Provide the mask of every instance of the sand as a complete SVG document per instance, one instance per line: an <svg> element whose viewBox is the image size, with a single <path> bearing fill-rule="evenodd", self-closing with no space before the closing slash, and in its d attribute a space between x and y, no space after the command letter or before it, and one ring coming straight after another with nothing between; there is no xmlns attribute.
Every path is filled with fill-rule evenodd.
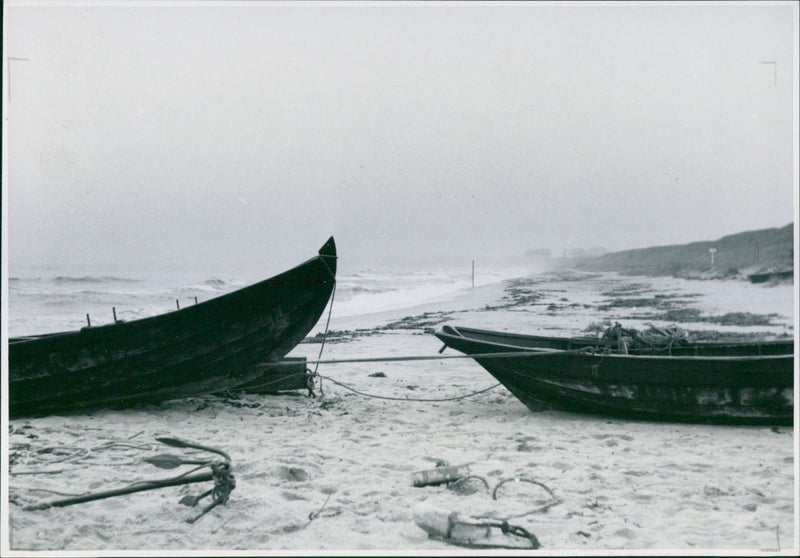
<svg viewBox="0 0 800 558"><path fill-rule="evenodd" d="M496 385L495 380L470 359L319 365L322 382L315 399L298 395L195 398L125 410L103 410L81 415L14 420L9 423L10 493L8 542L12 551L80 551L111 556L118 551L217 554L486 554L431 538L412 520L415 507L428 506L485 518L504 518L534 534L542 546L540 553L760 553L794 555L798 549L796 486L797 448L793 428L695 425L630 421L552 411L531 412L501 386L465 399L452 399ZM523 332L580 333L591 323L618 319L631 328L650 323L639 307L599 310L612 290L679 295L674 300L712 315L735 311L778 313L767 326L726 327L733 331L794 335L792 286L759 287L733 282L695 282L588 275L581 281L526 281L474 288L455 298L410 309L337 319L335 303L323 359L436 355L441 343L429 332L442 322ZM189 468L162 470L142 460L161 454L206 456L155 442L158 436L172 436L224 449L232 458L236 486L228 500L191 524L202 508L179 504L182 497L206 491L210 483L159 489L61 508L25 512L23 506L76 494L120 488L136 481L171 477ZM412 475L442 462L468 466L492 490L502 482L495 501L479 480L474 491L412 485ZM320 343L303 343L291 355L317 358ZM544 484L559 499L556 505L539 510L550 498L541 486L528 482L503 482L516 477Z"/></svg>

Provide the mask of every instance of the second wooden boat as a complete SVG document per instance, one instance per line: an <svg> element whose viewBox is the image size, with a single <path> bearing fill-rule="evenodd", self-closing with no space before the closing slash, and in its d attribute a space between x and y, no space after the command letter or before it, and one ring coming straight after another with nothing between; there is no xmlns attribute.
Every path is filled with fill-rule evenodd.
<svg viewBox="0 0 800 558"><path fill-rule="evenodd" d="M471 356L532 411L553 408L583 413L603 414L627 418L691 422L792 425L793 421L794 399L794 341L770 341L754 343L683 343L660 347L651 346L620 351L619 341L614 339L566 338L526 335L446 325L434 334L449 347Z"/></svg>

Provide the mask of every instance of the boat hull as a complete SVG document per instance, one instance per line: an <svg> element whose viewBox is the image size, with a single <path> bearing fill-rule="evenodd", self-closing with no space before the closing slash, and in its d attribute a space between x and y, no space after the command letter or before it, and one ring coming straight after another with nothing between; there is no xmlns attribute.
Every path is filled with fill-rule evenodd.
<svg viewBox="0 0 800 558"><path fill-rule="evenodd" d="M778 271L749 274L748 278L751 283L765 283L771 281L781 281L792 280L794 276L793 270L786 270L782 271Z"/></svg>
<svg viewBox="0 0 800 558"><path fill-rule="evenodd" d="M539 339L542 345L566 343L566 339L516 335L446 326L435 334L450 347L469 355L503 353L503 357L475 356L475 360L531 410L553 408L575 412L651 420L739 424L793 424L794 355L792 342L729 345L717 344L698 344L676 350L687 354L679 356L617 354L609 351L608 341L600 341L602 349L594 350L582 340L571 340L577 347L570 350L535 346ZM724 346L735 355L724 356ZM525 352L519 356L505 356L515 352ZM689 356L707 353L715 356Z"/></svg>
<svg viewBox="0 0 800 558"><path fill-rule="evenodd" d="M335 244L332 237L320 250L317 256L283 273L231 293L163 315L99 327L87 327L78 331L9 340L9 413L12 418L69 411L136 401L159 401L232 389L263 373L262 363L280 359L300 342L316 323L327 305L335 283L336 261ZM297 381L297 388L305 387L305 379Z"/></svg>

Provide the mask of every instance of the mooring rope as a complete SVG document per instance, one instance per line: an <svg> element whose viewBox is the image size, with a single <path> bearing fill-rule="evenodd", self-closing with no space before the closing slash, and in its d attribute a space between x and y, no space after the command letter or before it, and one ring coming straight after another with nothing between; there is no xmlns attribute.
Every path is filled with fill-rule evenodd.
<svg viewBox="0 0 800 558"><path fill-rule="evenodd" d="M319 379L320 393L323 397L322 379L326 379L346 389L362 396L380 399L402 401L435 402L453 401L463 399L484 393L502 384L498 383L486 388L463 395L443 398L417 398L381 396L362 392L330 377L319 374L318 369L320 364L330 365L356 363L426 361L452 359L503 358L523 357L529 355L537 355L550 354L550 351L515 351L509 352L482 353L469 355L438 355L360 358L346 359L319 359L305 362L315 365L314 372L309 369L304 373L309 375L309 384L313 384L314 379ZM297 361L279 361L260 364L264 368L271 368L281 366L297 366ZM300 374L290 374L290 375L249 387L251 389L260 389ZM569 351L551 351L562 353L586 353L591 348L582 348ZM328 324L323 335L323 343L328 331ZM314 391L309 388L312 396ZM321 347L320 356L323 352Z"/></svg>
<svg viewBox="0 0 800 558"><path fill-rule="evenodd" d="M329 310L317 360L315 364L315 368L309 380L309 395L313 396L313 389L312 389L314 378L319 377L318 373L318 369L322 356L327 336L329 331L329 327L332 314L332 310L336 292L337 282L334 275L334 281L329 306ZM320 376L319 388L320 390L320 396L324 398L324 393L321 378ZM327 263L324 262L327 268Z"/></svg>
<svg viewBox="0 0 800 558"><path fill-rule="evenodd" d="M439 402L459 400L474 396L491 390L501 385L500 383L495 384L487 388L459 396L448 397L444 398L408 398L381 396L362 392L330 377L318 374L307 369L305 373L290 374L269 382L261 383L255 386L248 386L245 390L249 389L253 390L258 389L262 389L270 385L283 382L287 379L295 376L304 375L316 377L327 380L359 395L372 398L381 399L403 401L434 402Z"/></svg>
<svg viewBox="0 0 800 558"><path fill-rule="evenodd" d="M489 391L501 385L500 383L495 384L487 388L463 395L443 398L413 398L395 397L383 396L361 392L345 384L326 376L321 376L319 377L324 378L342 387L359 395L372 398L388 400L401 401L432 402L436 402L453 401L463 399L481 394Z"/></svg>
<svg viewBox="0 0 800 558"><path fill-rule="evenodd" d="M531 356L540 356L552 354L574 354L591 352L592 347L584 348L566 351L558 350L540 350L484 353L453 355L433 355L411 356L387 357L372 357L345 359L307 360L306 364L331 364L329 365L356 363L385 362L425 361L455 359L498 358L509 358ZM296 362L289 361L264 362L259 367L268 368L278 366L289 366L296 365Z"/></svg>

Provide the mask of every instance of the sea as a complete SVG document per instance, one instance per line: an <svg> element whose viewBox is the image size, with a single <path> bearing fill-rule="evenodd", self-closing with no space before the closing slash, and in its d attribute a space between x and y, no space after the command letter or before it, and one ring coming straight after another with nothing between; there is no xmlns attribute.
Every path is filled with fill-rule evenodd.
<svg viewBox="0 0 800 558"><path fill-rule="evenodd" d="M113 323L115 319L130 321L168 312L217 297L266 278L234 273L222 275L168 271L143 271L102 274L68 273L50 270L13 270L8 279L8 336L14 337L74 330L88 325L97 326ZM405 308L455 297L469 288L486 285L530 274L533 270L522 262L473 271L469 264L459 268L413 269L365 269L337 275L333 312L338 318Z"/></svg>

